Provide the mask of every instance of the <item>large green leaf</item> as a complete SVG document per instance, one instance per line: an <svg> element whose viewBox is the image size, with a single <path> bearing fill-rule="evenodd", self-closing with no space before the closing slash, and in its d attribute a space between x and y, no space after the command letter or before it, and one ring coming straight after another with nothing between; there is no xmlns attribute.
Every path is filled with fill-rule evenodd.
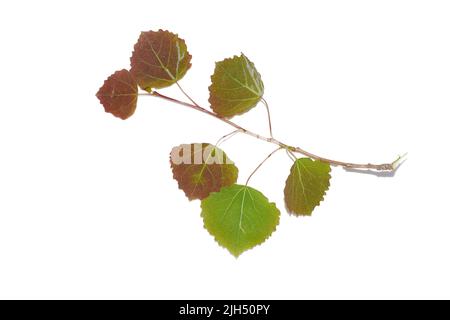
<svg viewBox="0 0 450 320"><path fill-rule="evenodd" d="M201 203L204 226L220 245L229 250L234 256L238 256L243 252L265 241L275 230L279 222L279 217L280 213L274 203L270 203L266 197L260 192L248 186L234 184L230 186L222 188L220 192L213 193Z"/></svg>
<svg viewBox="0 0 450 320"><path fill-rule="evenodd" d="M286 208L291 213L298 215L311 215L314 208L322 201L324 196L330 185L330 165L320 161L314 161L308 158L302 158L296 160L291 169L287 179L284 191Z"/></svg>
<svg viewBox="0 0 450 320"><path fill-rule="evenodd" d="M143 90L149 91L153 88L163 88L173 84L182 78L190 67L191 55L187 52L187 47L184 40L177 37L179 36L168 31L160 30L156 32L154 31L142 32L134 48L131 59L131 72Z"/></svg>
<svg viewBox="0 0 450 320"><path fill-rule="evenodd" d="M174 179L178 181L179 188L184 191L189 200L206 198L210 193L219 191L223 186L227 186L236 182L238 175L238 169L222 150L214 146L207 143L195 143L193 144L186 144L178 146L172 149L170 160Z"/></svg>
<svg viewBox="0 0 450 320"><path fill-rule="evenodd" d="M248 111L256 105L262 97L264 92L264 86L260 75L251 61L242 53L240 57L236 56L216 63L214 74L211 77L212 83L209 88L210 94L209 101L214 112L223 117L231 118L236 115L242 114Z"/></svg>
<svg viewBox="0 0 450 320"><path fill-rule="evenodd" d="M110 113L124 120L131 116L135 112L138 94L138 88L136 82L133 78L128 70L123 69L114 73L109 77L105 81L103 85L99 90L96 95L104 107L105 111Z"/></svg>

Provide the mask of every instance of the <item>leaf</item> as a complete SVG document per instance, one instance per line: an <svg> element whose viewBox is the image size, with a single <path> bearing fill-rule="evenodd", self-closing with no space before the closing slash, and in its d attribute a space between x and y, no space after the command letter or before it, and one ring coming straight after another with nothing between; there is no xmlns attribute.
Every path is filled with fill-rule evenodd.
<svg viewBox="0 0 450 320"><path fill-rule="evenodd" d="M219 191L223 186L227 186L236 182L238 175L238 169L222 150L207 143L194 143L181 145L172 149L170 160L174 179L178 181L179 188L184 191L189 200L206 198L210 193Z"/></svg>
<svg viewBox="0 0 450 320"><path fill-rule="evenodd" d="M319 205L330 185L330 174L331 169L329 164L319 161L314 161L309 158L301 158L296 160L292 167L291 166L290 174L287 179L284 191L286 208L287 208L288 212L298 215L311 215L314 208Z"/></svg>
<svg viewBox="0 0 450 320"><path fill-rule="evenodd" d="M160 30L156 32L154 31L142 32L134 48L131 59L131 72L142 89L150 92L152 88L163 88L172 85L183 77L191 66L191 55L187 52L187 47L184 40L177 37L179 36L168 31Z"/></svg>
<svg viewBox="0 0 450 320"><path fill-rule="evenodd" d="M201 202L202 214L205 227L208 231L216 240L219 244L229 250L231 254L237 257L245 251L264 242L275 230L279 222L280 213L274 203L270 203L266 197L260 192L248 186L234 184L230 186L222 188L220 192L213 193Z"/></svg>
<svg viewBox="0 0 450 320"><path fill-rule="evenodd" d="M135 112L138 94L138 89L136 81L133 78L128 70L123 69L114 73L107 79L99 90L96 95L104 107L106 112L112 113L115 116L124 120L131 116Z"/></svg>
<svg viewBox="0 0 450 320"><path fill-rule="evenodd" d="M209 88L210 94L209 101L214 112L223 117L231 118L236 115L242 114L250 110L259 102L263 95L264 91L264 86L260 75L251 61L242 53L240 57L236 56L216 63L214 74L211 77L212 83Z"/></svg>

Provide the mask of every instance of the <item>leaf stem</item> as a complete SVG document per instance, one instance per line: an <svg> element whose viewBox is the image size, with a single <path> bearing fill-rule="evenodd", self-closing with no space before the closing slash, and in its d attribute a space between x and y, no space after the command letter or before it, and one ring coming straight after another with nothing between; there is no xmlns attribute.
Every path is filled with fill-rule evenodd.
<svg viewBox="0 0 450 320"><path fill-rule="evenodd" d="M298 159L297 158L293 152L288 149L285 149L287 154L290 159L294 162Z"/></svg>
<svg viewBox="0 0 450 320"><path fill-rule="evenodd" d="M271 137L273 138L272 126L271 119L270 111L269 106L267 102L264 98L261 98L261 100L265 106L267 112L268 120L269 132Z"/></svg>
<svg viewBox="0 0 450 320"><path fill-rule="evenodd" d="M176 84L179 89L183 94L184 95L192 102L192 104L198 107L200 107L199 104L196 103L187 93L181 86L178 82L177 80Z"/></svg>
<svg viewBox="0 0 450 320"><path fill-rule="evenodd" d="M282 147L279 147L273 151L259 164L249 176L246 181L245 185L247 186L251 178L264 163L274 154L278 151L285 148Z"/></svg>
<svg viewBox="0 0 450 320"><path fill-rule="evenodd" d="M242 127L234 122L200 106L187 95L182 88L178 85L181 90L192 103L189 103L164 95L156 91L153 91L145 95L156 97L193 109L213 117L233 127L239 131L260 140L277 145L281 148L296 153L302 154L313 159L328 163L334 166L340 166L349 169L369 169L381 171L393 171L398 168L398 164L403 158L397 159L390 163L376 164L369 163L365 164L347 162L334 160L316 155L301 148L288 145L272 137L267 137L253 132Z"/></svg>
<svg viewBox="0 0 450 320"><path fill-rule="evenodd" d="M215 145L217 147L221 144L235 136L236 134L241 132L242 131L237 129L233 131L232 132L225 135L218 139L218 140Z"/></svg>

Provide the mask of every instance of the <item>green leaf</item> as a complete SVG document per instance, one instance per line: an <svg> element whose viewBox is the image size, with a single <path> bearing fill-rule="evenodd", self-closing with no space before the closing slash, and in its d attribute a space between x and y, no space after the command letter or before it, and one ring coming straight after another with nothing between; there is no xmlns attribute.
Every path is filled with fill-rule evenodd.
<svg viewBox="0 0 450 320"><path fill-rule="evenodd" d="M329 187L330 173L331 169L329 164L319 161L314 161L308 158L302 158L296 160L291 169L290 174L287 179L284 191L286 208L287 208L288 212L298 215L311 215L314 208L319 205Z"/></svg>
<svg viewBox="0 0 450 320"><path fill-rule="evenodd" d="M206 198L212 192L217 192L224 186L228 186L236 182L238 175L238 169L222 150L207 143L194 143L181 145L172 149L170 160L174 179L178 181L179 188L184 191L189 200Z"/></svg>
<svg viewBox="0 0 450 320"><path fill-rule="evenodd" d="M242 114L250 110L259 102L263 95L264 91L264 86L260 75L251 61L242 53L240 57L236 56L216 63L214 74L211 77L212 83L209 88L210 94L209 101L214 112L223 117L231 118L236 115Z"/></svg>
<svg viewBox="0 0 450 320"><path fill-rule="evenodd" d="M177 37L179 36L168 31L160 30L156 32L154 31L142 32L134 48L131 59L131 72L142 89L150 92L152 88L163 88L172 85L183 77L191 66L191 55L187 52L187 47L184 40Z"/></svg>
<svg viewBox="0 0 450 320"><path fill-rule="evenodd" d="M103 85L99 90L96 95L104 107L105 111L111 113L115 116L124 120L131 116L135 112L138 94L138 89L136 81L133 78L128 70L123 69L114 73L109 77L105 81Z"/></svg>
<svg viewBox="0 0 450 320"><path fill-rule="evenodd" d="M231 254L237 257L245 251L264 242L275 230L279 222L280 213L274 203L270 203L266 197L260 192L248 186L234 184L234 185L222 188L220 192L213 193L201 202L202 214L204 222L204 226L220 245L229 250Z"/></svg>

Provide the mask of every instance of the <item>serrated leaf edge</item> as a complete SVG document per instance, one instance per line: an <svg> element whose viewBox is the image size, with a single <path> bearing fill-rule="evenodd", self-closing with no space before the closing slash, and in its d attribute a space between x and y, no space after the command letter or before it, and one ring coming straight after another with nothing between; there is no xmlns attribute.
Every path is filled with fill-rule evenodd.
<svg viewBox="0 0 450 320"><path fill-rule="evenodd" d="M329 170L327 174L328 178L328 183L327 187L324 191L324 192L317 205L315 206L310 214L302 214L296 213L288 209L285 198L285 195L284 197L284 201L285 209L288 214L292 216L301 217L310 217L316 208L320 206L324 199L331 184L331 181L332 177L330 173L331 173L331 166L329 166ZM285 187L283 191L284 195L287 185L287 181L289 178L290 174L289 174L285 182ZM310 159L313 161L318 161L320 160L316 160Z"/></svg>
<svg viewBox="0 0 450 320"><path fill-rule="evenodd" d="M159 89L163 88L168 87L175 83L182 78L183 78L187 71L191 68L192 64L191 59L192 61L192 56L186 48L187 57L188 56L189 57L189 61L186 68L183 72L179 72L177 75L183 74L180 78L180 79L176 80L175 79L171 73L164 69L164 66L161 66L164 70L172 79L172 82L171 80L159 78L147 75L149 77L165 82L169 83L167 86L163 87L154 87L156 88L148 87L144 88L140 86L141 85L137 82L139 87L143 90L151 93L152 89ZM178 33L174 33L168 30L159 29L156 31L151 30L147 31L142 31L139 36L138 40L133 47L133 50L130 59L130 72L131 74L132 64L132 58L135 53L136 49L137 44L138 45L140 37L144 34L148 32L161 32L168 33L174 36L177 40L181 42L187 47L186 43L184 39L179 37Z"/></svg>
<svg viewBox="0 0 450 320"><path fill-rule="evenodd" d="M211 83L208 87L208 91L210 94L210 98L209 96L208 101L213 112L221 116L221 115L214 110L214 107L211 101L211 89L213 86L215 71L219 63L222 63L226 61L233 60L237 58L244 57L246 60L254 65L254 63L249 60L245 54L241 52L241 56L235 55L231 56L233 57L226 58L220 61L216 61L215 64L215 68L213 73L210 77ZM231 119L232 117L244 114L248 112L257 106L259 102L264 95L264 84L263 87L263 91L257 94L252 90L248 87L247 89L255 94L255 98L258 96L259 100L255 105L251 107L247 110L235 114L230 116L222 116L225 118ZM255 66L255 70L258 74L260 78L261 77L260 73L258 71Z"/></svg>
<svg viewBox="0 0 450 320"><path fill-rule="evenodd" d="M183 192L190 202L191 201L198 200L202 201L202 200L208 198L212 193L216 193L216 192L212 192L208 194L208 196L202 199L197 198L187 194L186 193L182 188L180 183L177 178L176 180L175 174L173 170L175 166L171 160L171 152L169 155L169 161L172 173L173 181L174 179L177 183L178 189ZM227 154L226 156L232 163L235 167L236 169L236 182L239 175L239 168L235 165L234 165L234 161L229 158ZM218 148L218 147L208 143L210 145L214 147L214 148ZM183 144L176 146L175 148L182 146ZM222 186L221 189L225 187L228 187L226 186ZM204 144L202 143L197 143L200 144ZM221 190L217 191L217 192L221 192L219 191ZM223 150L222 151L226 154ZM191 144L186 144L189 145Z"/></svg>
<svg viewBox="0 0 450 320"><path fill-rule="evenodd" d="M117 118L122 119L120 120L125 120L132 116L135 112L137 108L137 104L138 98L139 88L138 84L136 80L128 69L122 68L124 69L118 70L113 73L107 78L105 79L103 83L100 87L95 95L104 109L104 112L107 113L111 114ZM134 94L130 94L127 96L134 96L134 100L127 105L127 108L130 104L135 103L136 105L132 113L127 116L129 117L122 117L111 112L106 110L106 107L103 102L99 97L107 97L107 95L100 95L100 91L106 84L109 80L114 80L130 86L135 92ZM124 71L128 72L129 76L135 81L136 87L131 87L129 83L125 83L121 80L116 78L114 78L118 73L122 72ZM121 96L125 96L123 93Z"/></svg>
<svg viewBox="0 0 450 320"><path fill-rule="evenodd" d="M203 206L202 200L200 203L201 211L200 217L201 216L203 223L203 228L213 237L215 242L222 248L224 249L231 254L237 259L238 258L244 253L255 248L260 246L266 242L277 230L278 225L279 226L281 214L280 210L277 207L275 202L270 202L268 198L261 192L265 198L266 198L269 203L269 205L276 209L277 212L278 210L277 222L276 222L274 230L258 244L237 254L231 251L219 242L215 235L212 234L206 227L205 222L204 224L203 209L204 211ZM220 191L218 192L213 192L208 196L210 196L216 193L219 193ZM248 189L248 186L244 186L242 187L247 187Z"/></svg>

